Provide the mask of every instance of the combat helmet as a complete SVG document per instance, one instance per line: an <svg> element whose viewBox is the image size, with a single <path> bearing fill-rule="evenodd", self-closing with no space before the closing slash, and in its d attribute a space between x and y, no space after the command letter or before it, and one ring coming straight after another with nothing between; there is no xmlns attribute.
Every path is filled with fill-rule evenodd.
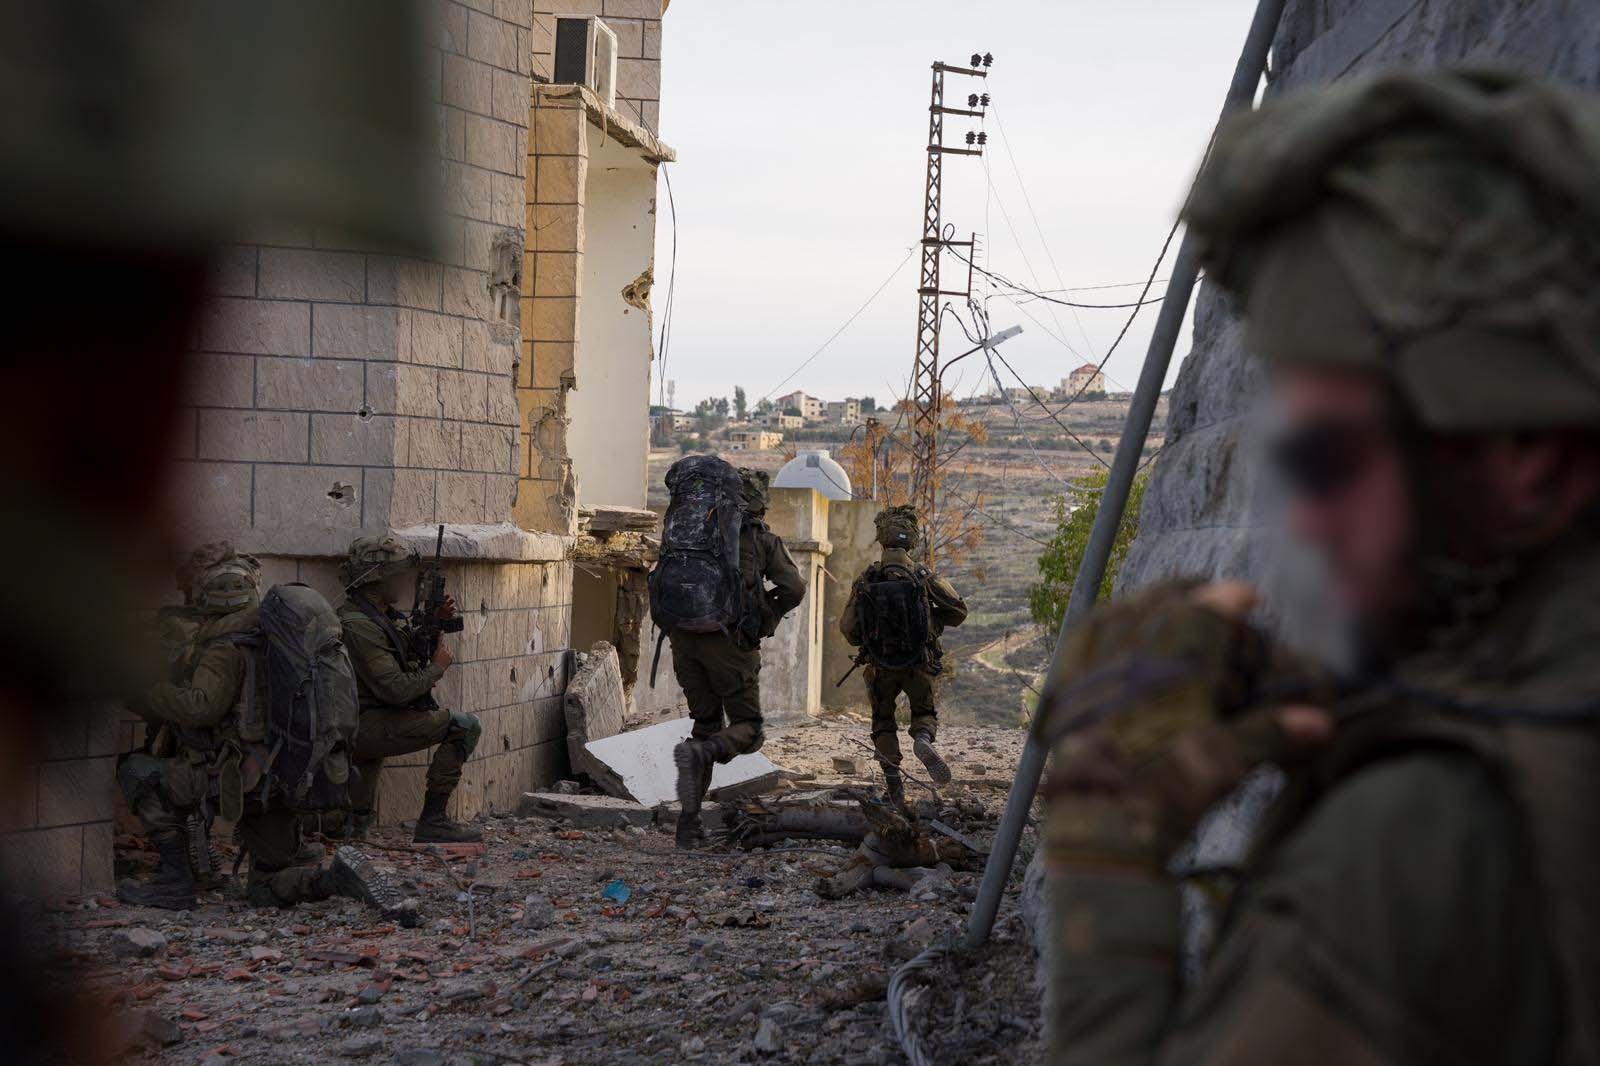
<svg viewBox="0 0 1600 1066"><path fill-rule="evenodd" d="M1592 427L1600 423L1600 104L1594 96L1502 70L1392 71L1267 104L1226 124L1194 186L1184 217L1200 242L1208 276L1232 293L1245 312L1247 347L1275 362L1342 366L1376 372L1388 379L1424 428L1445 433Z"/></svg>
<svg viewBox="0 0 1600 1066"><path fill-rule="evenodd" d="M878 543L887 548L903 548L907 551L915 551L920 537L917 531L917 509L906 502L882 509L872 521L878 532Z"/></svg>
<svg viewBox="0 0 1600 1066"><path fill-rule="evenodd" d="M738 471L741 481L741 503L746 513L754 517L759 517L765 514L769 504L769 492L770 476L767 472L741 466Z"/></svg>
<svg viewBox="0 0 1600 1066"><path fill-rule="evenodd" d="M260 599L261 569L259 561L251 555L234 553L229 547L226 554L216 558L198 569L192 585L193 604L198 610L207 614L226 614L259 604ZM217 545L208 545L204 548L216 550Z"/></svg>
<svg viewBox="0 0 1600 1066"><path fill-rule="evenodd" d="M419 553L390 532L381 536L366 536L358 538L351 543L347 557L340 565L340 578L347 589L355 589L378 584L397 574L416 569L419 563Z"/></svg>

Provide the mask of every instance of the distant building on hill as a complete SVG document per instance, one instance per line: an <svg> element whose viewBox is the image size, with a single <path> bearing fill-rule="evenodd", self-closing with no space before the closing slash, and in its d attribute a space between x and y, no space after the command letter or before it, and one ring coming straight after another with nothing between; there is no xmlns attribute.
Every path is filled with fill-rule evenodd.
<svg viewBox="0 0 1600 1066"><path fill-rule="evenodd" d="M825 415L825 404L821 399L813 397L802 391L798 390L775 399L776 407L780 412L786 409L798 410L801 418L808 422L821 421Z"/></svg>
<svg viewBox="0 0 1600 1066"><path fill-rule="evenodd" d="M1097 365L1086 363L1073 370L1062 382L1062 388L1069 396L1084 393L1103 393L1107 391L1105 377Z"/></svg>
<svg viewBox="0 0 1600 1066"><path fill-rule="evenodd" d="M783 443L783 433L766 429L750 427L739 427L727 431L728 451L765 451L775 449Z"/></svg>
<svg viewBox="0 0 1600 1066"><path fill-rule="evenodd" d="M830 400L823 406L823 410L827 416L828 421L837 426L859 426L861 422L861 401L852 397L847 397L842 400Z"/></svg>
<svg viewBox="0 0 1600 1066"><path fill-rule="evenodd" d="M759 418L760 423L766 427L780 430L789 429L799 429L804 426L805 420L803 416L785 414L783 407L775 407Z"/></svg>

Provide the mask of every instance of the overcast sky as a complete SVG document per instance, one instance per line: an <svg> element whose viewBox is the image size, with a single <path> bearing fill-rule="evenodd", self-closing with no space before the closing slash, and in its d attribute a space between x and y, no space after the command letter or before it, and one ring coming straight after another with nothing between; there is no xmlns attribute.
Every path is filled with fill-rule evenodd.
<svg viewBox="0 0 1600 1066"><path fill-rule="evenodd" d="M975 50L995 56L988 82L949 75L946 101L960 107L970 90L991 93L988 158L946 157L943 218L963 236L978 230L990 268L1036 290L1140 281L1147 275L1205 146L1254 7L1254 0L813 0L676 0L664 19L661 134L680 154L670 171L677 212L675 304L665 377L676 381L679 407L743 384L752 402L775 387L869 299L920 238L930 66L934 58L961 64ZM903 390L915 352L917 262L913 256L863 314L788 385L827 398L867 394L884 403ZM1099 361L1127 313L993 300L989 305L993 329L1020 323L1026 332L1006 345L1004 354L1031 383L1052 384L1083 361ZM1113 381L1132 387L1156 315L1146 307L1106 367ZM655 304L659 320L666 298L674 226L661 186ZM1074 299L1108 304L1134 298L1137 288L1077 292ZM947 357L969 347L947 318L942 350ZM959 143L975 121L949 116L945 143ZM977 387L978 359L956 388L962 396ZM964 285L964 266L946 258L946 281Z"/></svg>

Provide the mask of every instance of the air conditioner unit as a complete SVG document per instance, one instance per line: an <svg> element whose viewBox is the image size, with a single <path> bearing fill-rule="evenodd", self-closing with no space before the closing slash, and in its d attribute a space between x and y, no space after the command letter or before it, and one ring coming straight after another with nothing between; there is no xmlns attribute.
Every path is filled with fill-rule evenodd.
<svg viewBox="0 0 1600 1066"><path fill-rule="evenodd" d="M556 22L553 80L555 84L580 84L589 87L606 106L615 108L618 45L616 35L601 19L593 17L557 17Z"/></svg>

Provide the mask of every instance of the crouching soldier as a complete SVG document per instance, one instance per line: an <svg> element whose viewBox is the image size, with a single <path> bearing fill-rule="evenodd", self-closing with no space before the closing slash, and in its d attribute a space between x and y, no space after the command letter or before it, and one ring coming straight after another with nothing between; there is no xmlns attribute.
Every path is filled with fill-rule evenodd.
<svg viewBox="0 0 1600 1066"><path fill-rule="evenodd" d="M123 881L117 888L117 897L128 904L179 910L192 908L196 901L188 832L192 818L206 825L215 812L235 822L251 862L245 895L256 906L285 906L342 894L384 908L398 904L398 896L354 849L343 848L328 867L300 864L299 815L286 803L274 772L274 760L288 757L284 745L267 745L267 674L260 602L260 570L255 558L217 547L195 577L192 603L198 623L182 676L153 685L134 708L157 731L158 739L150 752L129 753L119 761L117 780L133 812L139 817L160 858L157 876L149 882ZM330 608L318 597L329 629L334 627ZM342 753L323 749L337 761Z"/></svg>
<svg viewBox="0 0 1600 1066"><path fill-rule="evenodd" d="M677 462L666 478L673 497L665 519L661 562L651 576L652 616L671 642L674 668L693 720L691 737L674 748L680 813L676 836L678 847L691 848L705 840L699 809L709 788L714 765L760 749L764 739L759 687L760 641L774 633L780 620L802 602L807 587L780 537L770 531L763 520L768 500L768 476L763 472L734 468L716 456L694 456Z"/></svg>
<svg viewBox="0 0 1600 1066"><path fill-rule="evenodd" d="M371 823L383 759L437 747L428 767L423 805L413 834L416 842L469 842L482 840L482 833L451 820L446 813L447 802L461 780L462 769L478 742L481 726L478 717L440 707L431 692L454 661L449 647L441 641L427 659L418 645L415 621L396 608L415 581L419 554L392 535L355 539L340 570L347 597L338 610L346 645L358 682L361 711L354 754L358 775L350 786L351 810L348 835L362 837ZM445 600L438 620L455 615L454 600Z"/></svg>
<svg viewBox="0 0 1600 1066"><path fill-rule="evenodd" d="M840 620L840 630L850 645L862 648L857 662L865 662L864 677L872 712L871 734L891 802L904 803L904 787L895 711L898 695L905 692L911 711L909 730L915 752L937 785L949 784L950 770L935 748L937 721L933 690L944 654L938 640L944 629L961 625L968 609L951 584L915 559L919 538L916 514L912 506L890 506L876 516L877 541L884 547L879 562L869 566L854 582Z"/></svg>

